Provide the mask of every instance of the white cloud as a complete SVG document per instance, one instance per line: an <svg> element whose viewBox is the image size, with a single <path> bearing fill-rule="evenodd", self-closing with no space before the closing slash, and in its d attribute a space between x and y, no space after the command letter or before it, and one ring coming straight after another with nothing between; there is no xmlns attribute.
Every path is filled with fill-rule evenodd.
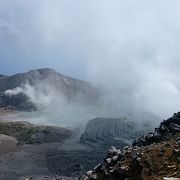
<svg viewBox="0 0 180 180"><path fill-rule="evenodd" d="M49 65L60 69L63 65L65 72L71 69L76 77L79 71L78 67L81 66L83 77L97 83L101 83L113 89L114 87L123 89L130 92L130 98L126 99L127 105L134 104L144 110L149 110L159 115L167 115L179 109L180 75L179 71L180 61L179 45L180 37L180 0L168 1L161 0L157 1L129 0L125 1L121 0L93 0L89 1L77 0L61 0L29 0L25 1L21 0L1 0L0 15L0 19L1 45L7 43L7 38L3 37L9 37L8 42L13 41L17 50L16 57L36 57L37 62L33 62L33 66L40 65ZM21 62L31 65L31 61L24 58Z"/></svg>

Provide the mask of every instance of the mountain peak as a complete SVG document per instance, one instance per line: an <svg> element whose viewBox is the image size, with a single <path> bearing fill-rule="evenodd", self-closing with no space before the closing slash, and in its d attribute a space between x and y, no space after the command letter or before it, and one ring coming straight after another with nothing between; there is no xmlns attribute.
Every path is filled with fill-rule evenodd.
<svg viewBox="0 0 180 180"><path fill-rule="evenodd" d="M62 74L58 72L53 69L49 68L41 68L39 69L34 69L27 72L30 73L36 73L37 72L41 74L53 74L51 73L58 74Z"/></svg>
<svg viewBox="0 0 180 180"><path fill-rule="evenodd" d="M34 106L28 102L33 102L34 104L34 99L37 99L37 94L42 96L42 98L50 96L58 96L54 99L56 99L61 96L68 102L88 104L96 103L99 96L99 90L87 82L66 76L63 75L50 68L46 68L40 69L31 70L27 72L18 74L4 78L0 78L0 94L8 90L15 91L20 88L23 93L19 93L15 95L11 96L6 96L0 97L0 107L6 107L10 105L14 107L14 109L21 110L30 110L34 108ZM25 89L26 85L30 86L34 90L33 94L29 89Z"/></svg>

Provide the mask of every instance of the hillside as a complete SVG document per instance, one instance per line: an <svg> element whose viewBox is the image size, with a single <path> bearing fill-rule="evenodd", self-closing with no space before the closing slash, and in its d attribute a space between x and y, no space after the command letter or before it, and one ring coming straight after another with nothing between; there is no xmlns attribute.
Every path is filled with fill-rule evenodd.
<svg viewBox="0 0 180 180"><path fill-rule="evenodd" d="M0 122L0 133L1 135L5 135L13 137L17 139L19 145L22 144L36 144L45 143L60 142L71 137L72 134L71 131L64 128L59 127L47 126L36 126L24 121L25 122Z"/></svg>
<svg viewBox="0 0 180 180"><path fill-rule="evenodd" d="M88 104L94 103L99 96L99 91L88 82L68 77L61 74L51 69L38 69L36 70L32 70L28 72L14 75L12 76L0 76L0 107L7 107L18 110L32 110L36 108L34 101L42 96L43 101L47 97L54 98L52 100L56 99L57 95L59 97L61 96L65 101L70 102L78 102ZM12 92L15 94L11 95L4 92Z"/></svg>

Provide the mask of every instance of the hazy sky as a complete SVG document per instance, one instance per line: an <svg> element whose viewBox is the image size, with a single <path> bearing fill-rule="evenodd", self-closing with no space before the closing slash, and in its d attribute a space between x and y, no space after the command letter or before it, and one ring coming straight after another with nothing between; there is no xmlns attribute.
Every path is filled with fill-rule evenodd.
<svg viewBox="0 0 180 180"><path fill-rule="evenodd" d="M148 62L148 66L156 66L167 63L174 65L174 62L179 62L180 18L180 0L157 0L146 1L144 0L97 0L39 0L0 0L0 62L1 60L0 73L9 74L26 71L32 68L46 67L50 67L70 75L81 78L87 77L87 73L99 73L105 69L108 71L126 71L127 67L131 71L135 71Z"/></svg>
<svg viewBox="0 0 180 180"><path fill-rule="evenodd" d="M33 68L49 67L71 76L103 83L111 87L116 86L132 91L132 97L137 104L145 104L145 106L153 111L171 111L171 109L179 109L180 103L180 73L179 69L180 65L180 0L85 0L0 0L0 74L11 74L26 71ZM159 109L153 105L157 104Z"/></svg>

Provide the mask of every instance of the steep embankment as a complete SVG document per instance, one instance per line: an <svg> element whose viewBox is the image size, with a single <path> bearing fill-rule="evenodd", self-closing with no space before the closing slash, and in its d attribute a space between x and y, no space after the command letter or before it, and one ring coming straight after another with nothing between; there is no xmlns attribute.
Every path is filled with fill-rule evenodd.
<svg viewBox="0 0 180 180"><path fill-rule="evenodd" d="M104 151L112 145L119 147L123 147L123 146L131 144L135 139L143 134L152 130L152 127L146 123L142 123L140 127L139 128L136 122L135 124L135 119L121 118L96 118L91 120L87 123L87 124L84 132L81 137L81 142L93 146L97 149L103 149Z"/></svg>

